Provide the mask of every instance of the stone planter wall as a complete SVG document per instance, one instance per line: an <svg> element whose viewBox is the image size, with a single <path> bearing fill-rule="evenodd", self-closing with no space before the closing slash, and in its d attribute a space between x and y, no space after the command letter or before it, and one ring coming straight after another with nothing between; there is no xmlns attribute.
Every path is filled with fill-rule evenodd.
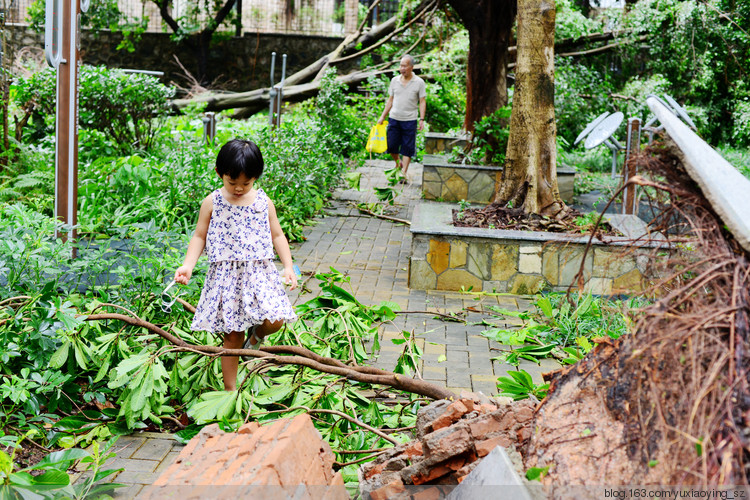
<svg viewBox="0 0 750 500"><path fill-rule="evenodd" d="M451 225L453 205L423 202L416 207L411 227L412 237L412 251L409 268L409 287L414 289L433 290L462 290L507 292L517 294L532 294L542 290L565 291L573 281L580 268L588 238L552 233L455 227ZM609 222L629 236L611 239L607 244L596 240L585 257L584 270L584 289L595 294L606 295L639 292L644 288L643 274L649 258L644 254L663 244L661 240L638 241L639 248L633 248L633 239L645 233L645 224L634 216L612 215Z"/></svg>
<svg viewBox="0 0 750 500"><path fill-rule="evenodd" d="M437 133L429 132L431 133L425 133L425 154L437 154L446 153L456 147L463 147L468 143L469 139L468 135L457 136L449 134Z"/></svg>
<svg viewBox="0 0 750 500"><path fill-rule="evenodd" d="M465 200L471 203L488 204L494 199L496 186L500 184L503 168L497 166L465 165L449 163L444 156L430 155L424 155L423 162L422 190L424 199L451 202ZM570 167L561 165L557 167L558 185L562 199L567 203L573 203L575 170Z"/></svg>

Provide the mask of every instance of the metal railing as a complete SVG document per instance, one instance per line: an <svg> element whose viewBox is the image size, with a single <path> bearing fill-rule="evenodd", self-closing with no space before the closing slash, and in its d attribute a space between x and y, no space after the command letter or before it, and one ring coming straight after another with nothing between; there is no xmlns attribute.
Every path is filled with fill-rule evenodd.
<svg viewBox="0 0 750 500"><path fill-rule="evenodd" d="M234 9L220 30L240 35L245 32L258 33L283 33L328 36L342 36L356 30L359 3L366 7L370 0L299 0L292 2L285 0L237 0ZM158 32L171 31L164 24L156 4L149 0L119 0L117 4L124 22L134 22L148 17L146 32ZM208 13L198 8L205 3L189 0L174 0L171 14L175 20L183 19L198 31L204 27L209 19ZM7 22L15 24L29 24L28 15L29 8L35 0L0 0L0 10L4 10L7 16ZM397 11L399 0L385 0L379 6L376 21Z"/></svg>

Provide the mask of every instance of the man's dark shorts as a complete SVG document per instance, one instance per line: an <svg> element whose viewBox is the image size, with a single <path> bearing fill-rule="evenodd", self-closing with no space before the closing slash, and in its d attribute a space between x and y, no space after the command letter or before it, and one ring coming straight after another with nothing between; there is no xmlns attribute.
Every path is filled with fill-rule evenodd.
<svg viewBox="0 0 750 500"><path fill-rule="evenodd" d="M400 154L407 157L414 157L416 150L416 136L418 120L404 121L395 120L389 118L387 133L387 153L392 154Z"/></svg>

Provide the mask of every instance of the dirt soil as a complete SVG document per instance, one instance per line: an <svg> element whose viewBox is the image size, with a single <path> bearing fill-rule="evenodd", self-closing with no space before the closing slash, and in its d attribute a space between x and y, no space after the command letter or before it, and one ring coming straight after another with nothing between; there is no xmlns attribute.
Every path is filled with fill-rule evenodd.
<svg viewBox="0 0 750 500"><path fill-rule="evenodd" d="M584 214L574 208L568 208L563 217L554 218L525 213L522 208L508 208L497 204L493 203L481 208L474 208L462 210L458 209L453 209L453 225L457 227L465 227L520 230L531 231L579 234L591 232L598 218L582 225L576 224ZM602 222L597 229L598 233L608 236L617 236L621 234L613 229L608 223Z"/></svg>

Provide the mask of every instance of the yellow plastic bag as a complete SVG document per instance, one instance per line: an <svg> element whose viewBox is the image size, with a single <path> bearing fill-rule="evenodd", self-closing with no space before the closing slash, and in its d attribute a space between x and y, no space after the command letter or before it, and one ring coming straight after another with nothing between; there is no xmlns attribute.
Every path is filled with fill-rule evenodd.
<svg viewBox="0 0 750 500"><path fill-rule="evenodd" d="M387 151L387 128L388 122L384 121L381 125L376 124L371 128L366 147L366 151L373 153L383 153Z"/></svg>

